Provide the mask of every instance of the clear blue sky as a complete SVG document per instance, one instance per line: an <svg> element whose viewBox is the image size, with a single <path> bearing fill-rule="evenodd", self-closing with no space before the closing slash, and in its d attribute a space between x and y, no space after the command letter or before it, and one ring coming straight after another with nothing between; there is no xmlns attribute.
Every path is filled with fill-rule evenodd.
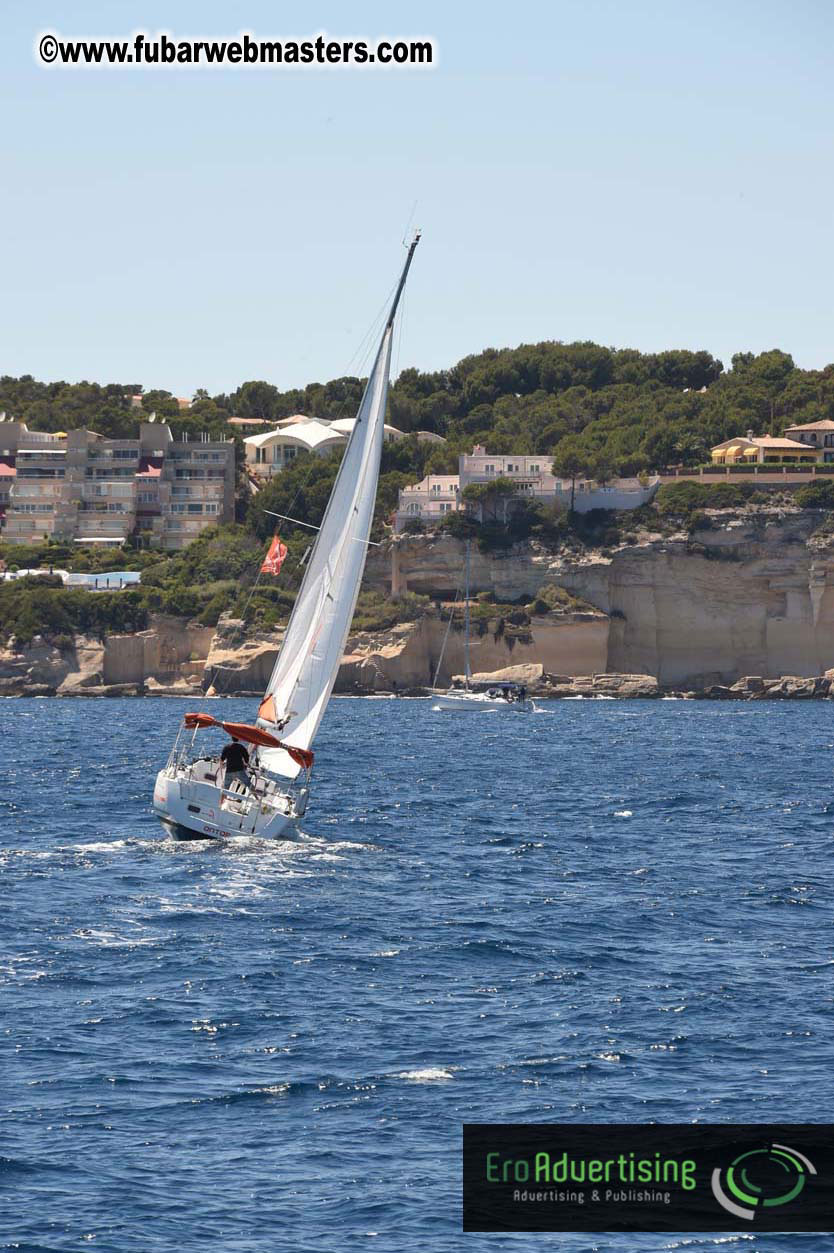
<svg viewBox="0 0 834 1253"><path fill-rule="evenodd" d="M733 351L785 348L805 367L834 361L832 312L834 9L823 0L647 3L598 0L545 3L297 3L123 0L5 0L0 17L0 114L2 118L0 372L54 379L138 382L184 394L232 389L247 378L265 378L283 388L343 374L394 279L412 206L425 233L410 283L399 367L441 368L483 348L551 338L654 349L707 348L728 363ZM267 36L434 36L440 61L433 71L74 71L42 69L33 60L33 37L46 27L68 36L128 36L135 28L231 38L242 28Z"/></svg>

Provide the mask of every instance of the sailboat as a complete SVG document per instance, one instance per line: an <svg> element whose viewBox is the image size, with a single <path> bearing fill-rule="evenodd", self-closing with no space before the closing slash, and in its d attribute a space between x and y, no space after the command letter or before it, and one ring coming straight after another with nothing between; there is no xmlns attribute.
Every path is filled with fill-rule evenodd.
<svg viewBox="0 0 834 1253"><path fill-rule="evenodd" d="M338 671L359 592L373 517L382 448L395 315L419 239L419 231L411 243L359 409L276 661L254 723L233 723L202 712L186 713L165 767L157 774L152 807L166 829L179 839L222 839L242 836L272 838L290 836L307 808L314 757L311 746L327 706ZM247 747L250 757L245 775L226 782L226 767L217 749L207 751L198 741L203 732L219 730Z"/></svg>
<svg viewBox="0 0 834 1253"><path fill-rule="evenodd" d="M532 712L534 708L533 702L526 695L526 689L514 682L494 681L476 684L472 680L470 649L470 564L471 541L467 539L465 561L464 625L464 688L453 688L443 693L433 692L433 709L437 711L499 711L511 709L522 712ZM435 689L451 622L451 615L435 675Z"/></svg>

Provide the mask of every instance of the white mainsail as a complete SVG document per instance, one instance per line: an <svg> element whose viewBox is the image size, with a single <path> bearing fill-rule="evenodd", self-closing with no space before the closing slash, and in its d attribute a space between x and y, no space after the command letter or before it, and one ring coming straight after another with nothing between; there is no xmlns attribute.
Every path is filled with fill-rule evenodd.
<svg viewBox="0 0 834 1253"><path fill-rule="evenodd" d="M384 431L394 317L419 235L412 243L352 432L327 507L257 720L259 726L291 746L309 750L328 702L338 671L362 580L374 510ZM302 769L283 748L261 749L260 761L268 770L294 779Z"/></svg>

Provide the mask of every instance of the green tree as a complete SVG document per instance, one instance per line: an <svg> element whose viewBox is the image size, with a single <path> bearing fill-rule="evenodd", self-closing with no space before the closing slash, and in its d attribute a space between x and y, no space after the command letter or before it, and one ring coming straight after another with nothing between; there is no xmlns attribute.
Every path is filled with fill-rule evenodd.
<svg viewBox="0 0 834 1253"><path fill-rule="evenodd" d="M588 473L591 459L587 447L576 437L568 437L562 440L558 446L553 459L553 472L556 477L570 479L571 483L570 512L574 513L576 479Z"/></svg>
<svg viewBox="0 0 834 1253"><path fill-rule="evenodd" d="M142 398L142 408L146 414L155 412L158 418L178 418L181 413L176 399L170 392L160 389L154 389L144 394Z"/></svg>
<svg viewBox="0 0 834 1253"><path fill-rule="evenodd" d="M275 386L264 381L249 381L242 384L230 398L234 414L241 417L273 421L279 416L287 416L280 413L280 394Z"/></svg>
<svg viewBox="0 0 834 1253"><path fill-rule="evenodd" d="M322 456L311 453L300 453L290 465L270 480L249 502L246 518L247 524L255 534L265 539L273 534L278 523L269 512L289 516L314 529L320 525L335 479L341 459L342 449L337 449ZM282 534L296 532L307 536L308 540L314 537L314 530L282 522L280 526Z"/></svg>
<svg viewBox="0 0 834 1253"><path fill-rule="evenodd" d="M591 457L588 468L590 477L601 485L609 483L617 474L617 466L614 460L603 448Z"/></svg>
<svg viewBox="0 0 834 1253"><path fill-rule="evenodd" d="M507 503L518 494L518 485L505 477L498 477L488 482L468 484L463 490L461 494L464 501L477 507L481 520L485 522L499 522L507 524Z"/></svg>

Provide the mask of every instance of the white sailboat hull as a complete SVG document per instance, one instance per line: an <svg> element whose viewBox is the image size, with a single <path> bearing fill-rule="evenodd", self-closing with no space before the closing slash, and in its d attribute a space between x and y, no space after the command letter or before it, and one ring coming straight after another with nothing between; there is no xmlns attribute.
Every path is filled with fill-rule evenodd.
<svg viewBox="0 0 834 1253"><path fill-rule="evenodd" d="M289 839L296 834L299 814L296 795L274 791L264 795L243 790L228 791L188 767L169 767L159 772L154 788L153 809L168 833L179 839L211 839L220 840L244 837Z"/></svg>
<svg viewBox="0 0 834 1253"><path fill-rule="evenodd" d="M535 710L533 702L526 695L526 688L515 682L504 684L497 680L476 688L469 687L472 677L470 653L470 561L471 541L467 539L466 548L464 602L464 651L466 686L462 689L454 688L442 694L433 694L433 711L458 712L499 712L511 710L529 713ZM435 685L440 671L454 612L454 605L448 623L435 673Z"/></svg>
<svg viewBox="0 0 834 1253"><path fill-rule="evenodd" d="M433 709L437 711L464 712L507 711L532 712L534 708L533 702L528 699L521 701L508 701L502 697L496 698L473 692L439 694L433 698Z"/></svg>

